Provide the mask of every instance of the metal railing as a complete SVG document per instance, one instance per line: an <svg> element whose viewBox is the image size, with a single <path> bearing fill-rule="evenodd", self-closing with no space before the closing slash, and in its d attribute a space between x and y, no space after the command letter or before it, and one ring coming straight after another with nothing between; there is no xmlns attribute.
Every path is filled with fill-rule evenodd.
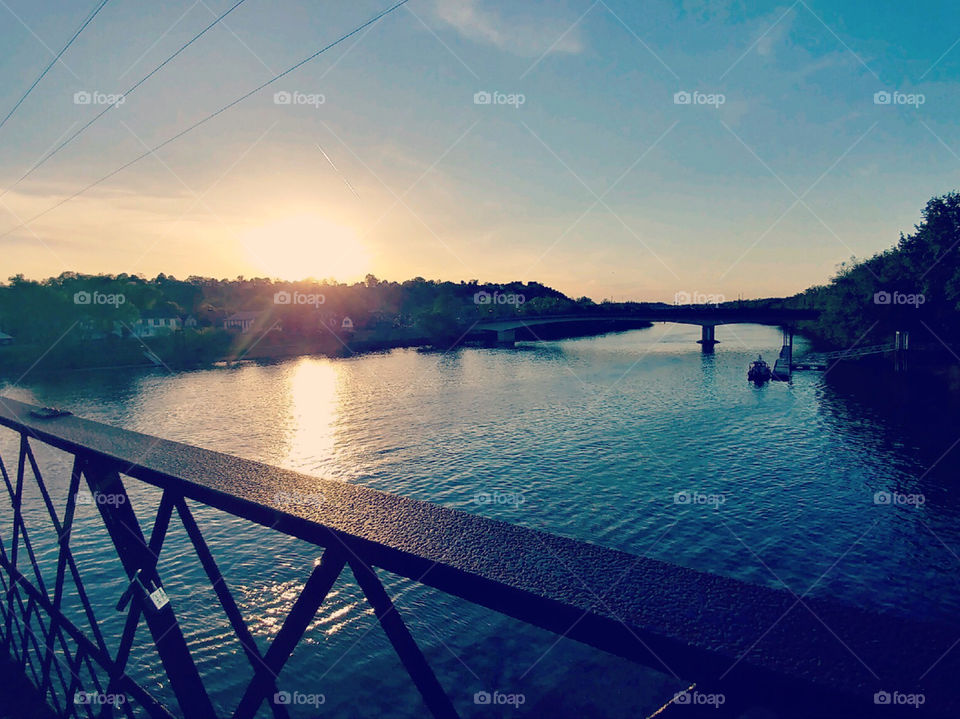
<svg viewBox="0 0 960 719"><path fill-rule="evenodd" d="M346 483L321 480L294 472L69 416L46 417L33 406L0 397L0 425L19 435L18 458L12 472L0 461L12 524L0 527L0 648L12 657L59 716L94 716L90 707L71 701L77 690L122 694L128 700L102 709L131 716L206 718L217 715L176 614L177 599L163 595L163 575L172 569L158 560L172 521L180 522L251 667L253 678L237 687L233 718L248 719L268 705L277 719L289 716L285 705L268 701L279 674L338 578L348 568L433 717L460 715L382 584L381 571L404 577L541 628L724 693L726 700L720 711L709 706L707 716L732 716L752 705L770 706L781 716L895 716L898 708L873 704L876 691L918 685L926 692L925 711L944 716L960 716L960 693L954 679L960 666L960 653L951 653L956 631L736 581ZM270 645L261 652L186 500L190 499L325 549ZM127 612L117 650L109 650L71 548L77 493L85 487L96 496L127 497L128 485L141 482L159 489L162 497L147 537L130 501L95 502L102 524L130 582L117 607ZM26 484L35 485L59 542L54 582L45 582L24 517ZM127 673L134 633L145 623L177 705L167 704ZM59 515L33 451L38 441L73 455L64 513ZM90 625L85 631L63 611L67 575ZM317 505L280 505L277 492L316 492L319 483L327 501ZM704 708L680 701L669 704L668 715L701 712Z"/></svg>
<svg viewBox="0 0 960 719"><path fill-rule="evenodd" d="M895 351L895 346L889 343L866 346L853 347L845 350L817 353L811 353L800 358L797 362L810 363L814 362L819 363L829 362L835 360L840 360L857 358L870 355L881 354Z"/></svg>

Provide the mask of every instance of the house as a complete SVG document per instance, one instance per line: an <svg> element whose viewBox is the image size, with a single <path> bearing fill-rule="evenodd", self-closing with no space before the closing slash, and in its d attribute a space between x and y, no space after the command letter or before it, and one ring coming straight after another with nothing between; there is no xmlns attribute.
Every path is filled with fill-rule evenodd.
<svg viewBox="0 0 960 719"><path fill-rule="evenodd" d="M142 338L159 336L183 330L183 322L181 318L162 315L158 313L147 312L131 324L115 323L114 334L121 336L130 336Z"/></svg>
<svg viewBox="0 0 960 719"><path fill-rule="evenodd" d="M231 315L222 321L224 329L245 333L250 331L257 325L262 313L257 311L241 311Z"/></svg>
<svg viewBox="0 0 960 719"><path fill-rule="evenodd" d="M0 332L0 346L13 344L15 338L1 331Z"/></svg>

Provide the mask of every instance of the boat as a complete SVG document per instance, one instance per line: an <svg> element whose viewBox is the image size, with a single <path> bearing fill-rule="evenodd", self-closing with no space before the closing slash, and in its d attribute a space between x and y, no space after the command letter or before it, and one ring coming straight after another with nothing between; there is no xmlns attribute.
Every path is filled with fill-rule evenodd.
<svg viewBox="0 0 960 719"><path fill-rule="evenodd" d="M769 365L763 359L759 354L757 360L752 362L748 371L748 380L757 384L761 384L770 380L772 376L772 371Z"/></svg>

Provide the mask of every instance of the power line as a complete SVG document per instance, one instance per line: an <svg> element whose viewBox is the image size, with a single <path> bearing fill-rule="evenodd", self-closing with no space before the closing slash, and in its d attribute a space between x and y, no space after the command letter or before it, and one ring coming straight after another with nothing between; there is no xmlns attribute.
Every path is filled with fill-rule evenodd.
<svg viewBox="0 0 960 719"><path fill-rule="evenodd" d="M106 4L110 0L102 0L99 5L80 26L66 44L42 72L7 114L0 123L1 129L53 66L62 56L66 51Z"/></svg>
<svg viewBox="0 0 960 719"><path fill-rule="evenodd" d="M145 82L190 46L247 0L239 0L235 4L222 14L186 43L123 93L119 94L116 100L108 105L99 113L35 164L8 187L0 193L0 197L4 196L21 182L29 176L96 122L104 115L123 101Z"/></svg>
<svg viewBox="0 0 960 719"><path fill-rule="evenodd" d="M311 61L320 55L370 26L407 3L410 0L401 0L393 5L321 49L236 99L146 151L140 155L30 218L0 234L0 240L17 230L29 225L38 219L110 178L187 134L285 76Z"/></svg>

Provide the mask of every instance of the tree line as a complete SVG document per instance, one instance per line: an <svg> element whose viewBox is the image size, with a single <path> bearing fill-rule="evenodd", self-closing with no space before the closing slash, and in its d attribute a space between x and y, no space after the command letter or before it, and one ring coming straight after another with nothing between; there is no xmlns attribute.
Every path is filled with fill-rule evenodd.
<svg viewBox="0 0 960 719"><path fill-rule="evenodd" d="M824 346L838 348L890 343L897 331L908 331L914 344L945 349L941 343L952 344L960 326L960 194L953 192L929 199L921 214L921 220L908 235L901 234L895 245L864 260L852 259L841 264L829 282L812 287L792 297L746 301L740 306L818 309L821 314L817 321L803 324L800 328Z"/></svg>

